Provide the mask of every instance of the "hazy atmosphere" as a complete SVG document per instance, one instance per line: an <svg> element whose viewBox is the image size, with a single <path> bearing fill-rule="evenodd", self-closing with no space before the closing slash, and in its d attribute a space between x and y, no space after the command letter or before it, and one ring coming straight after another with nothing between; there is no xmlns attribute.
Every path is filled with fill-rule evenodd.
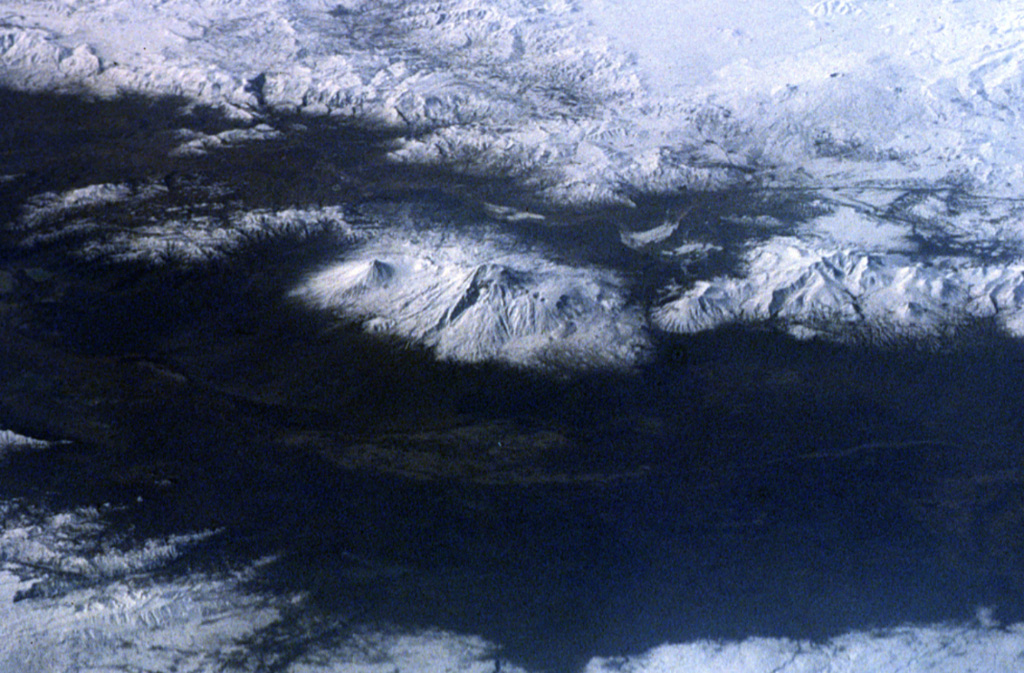
<svg viewBox="0 0 1024 673"><path fill-rule="evenodd" d="M1024 1L690 0L0 0L0 672L137 672L818 673L1024 671Z"/></svg>

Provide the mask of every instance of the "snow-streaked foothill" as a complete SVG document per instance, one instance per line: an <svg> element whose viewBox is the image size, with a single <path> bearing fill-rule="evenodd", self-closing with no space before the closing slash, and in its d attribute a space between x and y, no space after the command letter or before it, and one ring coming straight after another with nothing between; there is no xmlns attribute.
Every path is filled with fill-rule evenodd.
<svg viewBox="0 0 1024 673"><path fill-rule="evenodd" d="M152 540L133 545L110 534L104 519L106 508L83 508L55 514L16 500L0 503L3 525L0 535L0 669L14 673L41 673L51 671L132 669L215 671L236 648L238 639L275 620L279 612L259 597L246 595L238 589L247 571L220 577L196 575L180 579L158 579L153 575L215 533L209 531Z"/></svg>
<svg viewBox="0 0 1024 673"><path fill-rule="evenodd" d="M342 239L349 237L350 230L342 215L334 208L308 210L256 211L234 213L228 219L205 216L195 216L162 220L129 232L103 231L81 249L82 256L88 259L117 262L139 261L156 265L168 263L191 264L206 262L224 258L251 240L266 237L291 235L299 237L328 232Z"/></svg>
<svg viewBox="0 0 1024 673"><path fill-rule="evenodd" d="M108 525L109 506L53 513L18 501L0 502L0 669L7 673L49 673L57 671L145 670L207 672L260 670L262 655L257 651L261 634L280 627L283 616L302 605L302 597L254 593L245 587L275 560L262 558L240 569L177 576L167 568L189 554L191 548L219 534L213 530L134 542L112 532ZM313 647L282 669L294 673L318 673L322 671L391 671L396 670L481 672L493 670L497 649L479 637L432 631L382 630L361 629L328 650ZM296 633L290 637L299 642L306 634Z"/></svg>
<svg viewBox="0 0 1024 673"><path fill-rule="evenodd" d="M252 141L276 139L283 134L266 124L258 124L250 128L233 129L214 134L206 134L199 132L183 132L183 142L171 151L171 156L200 156L206 154L211 150Z"/></svg>
<svg viewBox="0 0 1024 673"><path fill-rule="evenodd" d="M200 202L189 206L166 207L158 200L167 194L166 186L151 182L141 185L97 184L60 193L47 192L36 196L25 206L15 224L22 247L29 248L71 241L72 253L85 259L110 263L141 262L156 266L166 264L190 265L222 259L252 240L278 236L305 236L318 233L331 233L342 240L354 235L340 208L331 206L311 209L253 210L230 210L227 215ZM135 213L144 213L142 222L127 228L109 214L120 209ZM212 200L218 196L215 188L206 188L203 194Z"/></svg>

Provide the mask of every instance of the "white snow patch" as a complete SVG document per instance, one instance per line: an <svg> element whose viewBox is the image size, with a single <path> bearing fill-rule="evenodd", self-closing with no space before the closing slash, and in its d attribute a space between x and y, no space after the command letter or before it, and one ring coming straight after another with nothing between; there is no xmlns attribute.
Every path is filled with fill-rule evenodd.
<svg viewBox="0 0 1024 673"><path fill-rule="evenodd" d="M514 208L485 202L483 208L486 214L490 217L497 220L513 223L520 222L537 222L546 220L544 215Z"/></svg>
<svg viewBox="0 0 1024 673"><path fill-rule="evenodd" d="M243 651L242 639L278 619L278 611L261 598L246 595L240 587L243 577L220 578L196 576L175 580L143 584L122 581L71 591L57 598L35 598L15 600L32 586L8 570L0 569L0 669L10 673L49 673L55 671L185 670L200 673L222 671L231 656Z"/></svg>
<svg viewBox="0 0 1024 673"><path fill-rule="evenodd" d="M21 219L23 224L31 226L45 219L68 213L119 202L133 197L132 189L128 185L103 183L74 189L62 193L46 192L32 197L26 206Z"/></svg>
<svg viewBox="0 0 1024 673"><path fill-rule="evenodd" d="M140 261L156 265L169 263L197 264L227 257L247 242L290 233L304 235L331 230L343 237L348 235L348 227L334 208L313 210L293 209L282 211L255 211L233 214L227 218L200 216L164 220L151 225L140 226L127 231L105 232L82 247L80 254L86 258L119 262Z"/></svg>
<svg viewBox="0 0 1024 673"><path fill-rule="evenodd" d="M0 535L0 670L12 673L44 673L52 671L163 670L220 671L230 656L242 651L241 639L278 619L279 611L267 600L247 593L240 587L252 569L221 577L197 574L176 579L157 579L152 573L181 556L187 548L213 535L210 531L171 537L130 545L108 534L100 509L83 509L48 515L13 501L0 504L4 529Z"/></svg>
<svg viewBox="0 0 1024 673"><path fill-rule="evenodd" d="M705 257L711 253L723 250L722 246L703 242L689 242L678 246L670 250L662 251L662 255L684 258L700 258Z"/></svg>
<svg viewBox="0 0 1024 673"><path fill-rule="evenodd" d="M182 550L212 536L213 532L206 532L175 536L161 540L149 540L142 547L128 548L117 547L112 540L106 543L96 542L104 529L101 509L87 508L47 516L32 512L25 512L12 503L0 504L0 513L4 514L5 529L0 533L0 561L6 569L24 569L69 577L79 580L97 580L121 577L158 568L181 555Z"/></svg>
<svg viewBox="0 0 1024 673"><path fill-rule="evenodd" d="M830 213L816 218L799 228L800 238L821 241L822 245L829 245L839 248L855 248L859 250L874 252L910 252L916 250L917 245L908 239L909 229L904 223L897 223L869 215L857 209L846 207L840 207Z"/></svg>
<svg viewBox="0 0 1024 673"><path fill-rule="evenodd" d="M440 358L471 362L494 360L525 366L627 367L639 362L647 348L641 312L626 303L624 287L614 274L596 269L571 267L550 261L538 250L517 250L514 242L500 236L398 231L384 234L354 251L346 260L310 276L293 294L316 307L335 310L345 317L362 321L367 330L393 335L431 347Z"/></svg>
<svg viewBox="0 0 1024 673"><path fill-rule="evenodd" d="M20 435L9 430L4 430L0 429L0 459L10 453L28 450L40 450L50 447L52 443Z"/></svg>
<svg viewBox="0 0 1024 673"><path fill-rule="evenodd" d="M633 249L637 250L650 245L662 242L671 237L674 232L678 229L680 222L678 220L666 222L659 226L645 231L635 232L625 231L621 232L620 237L623 244Z"/></svg>
<svg viewBox="0 0 1024 673"><path fill-rule="evenodd" d="M309 661L299 662L289 668L289 673L392 673L396 671L415 671L419 673L492 673L498 669L495 662L500 658L496 646L477 636L469 636L434 630L413 633L365 632L356 635L335 651L322 653L318 658L324 660L316 663ZM511 673L526 673L524 669L503 661L499 669Z"/></svg>
<svg viewBox="0 0 1024 673"><path fill-rule="evenodd" d="M189 138L170 152L170 156L201 156L213 149L218 149L233 145L261 140L268 140L278 138L282 136L281 132L266 124L258 124L250 128L243 128L231 129L215 134L206 134L198 132L191 132L187 134Z"/></svg>
<svg viewBox="0 0 1024 673"><path fill-rule="evenodd" d="M832 673L899 671L907 673L965 673L969 671L985 671L991 673L1012 673L1020 670L1024 659L1024 624L1003 628L940 626L907 627L877 632L856 632L843 635L821 644L783 639L753 638L740 642L701 641L685 644L665 645L638 656L618 658L596 658L587 665L584 673L665 673L683 671L690 673Z"/></svg>
<svg viewBox="0 0 1024 673"><path fill-rule="evenodd" d="M670 0L645 0L639 3L620 0L582 0L582 5L600 29L623 43L638 54L656 86L669 90L702 85L711 81L719 70L734 61L756 62L799 53L813 46L816 38L798 1L786 0L754 3L701 1L681 3Z"/></svg>

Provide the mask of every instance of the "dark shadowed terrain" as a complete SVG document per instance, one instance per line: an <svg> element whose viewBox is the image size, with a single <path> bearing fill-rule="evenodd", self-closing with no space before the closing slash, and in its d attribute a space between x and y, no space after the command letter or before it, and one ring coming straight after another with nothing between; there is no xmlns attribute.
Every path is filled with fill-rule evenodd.
<svg viewBox="0 0 1024 673"><path fill-rule="evenodd" d="M37 437L70 441L47 450L10 455L0 471L0 495L62 508L117 502L112 528L137 539L205 529L224 530L165 572L229 567L276 555L253 584L262 591L308 594L309 604L248 643L266 670L281 669L311 647L340 640L359 625L388 624L477 634L502 646L500 658L538 670L575 671L593 656L636 653L665 642L760 635L823 640L852 629L970 620L981 605L1005 623L1024 619L1024 348L980 323L938 343L856 345L797 340L769 328L722 330L688 338L655 334L649 360L629 372L530 371L503 365L438 362L427 349L368 335L360 327L302 306L287 294L310 270L339 254L348 245L323 224L245 235L236 247L197 263L114 261L79 254L92 235L61 230L88 218L132 234L163 216L225 218L239 210L336 207L355 220L366 206L409 202L457 227L486 217L485 201L542 208L505 184L392 166L385 161L387 134L308 119L270 118L280 138L225 147L197 156L169 156L181 127L214 134L238 124L174 99L101 101L0 92L0 248L0 426ZM518 234L636 279L636 302L647 306L667 279L688 283L686 271L626 249L619 241L620 212L547 212L544 224L509 224ZM797 195L639 195L634 218L660 219L668 208L688 209L691 225L723 239L758 235L720 227L722 213L772 209L796 220L807 207ZM99 183L160 187L152 199L101 204L45 222L48 238L23 222L32 198ZM705 263L728 268L738 262L725 252Z"/></svg>

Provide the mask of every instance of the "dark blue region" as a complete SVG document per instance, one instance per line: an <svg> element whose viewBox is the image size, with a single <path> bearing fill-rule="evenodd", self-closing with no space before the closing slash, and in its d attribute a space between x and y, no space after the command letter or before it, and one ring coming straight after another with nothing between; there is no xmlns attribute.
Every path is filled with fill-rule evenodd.
<svg viewBox="0 0 1024 673"><path fill-rule="evenodd" d="M314 236L253 237L227 260L196 268L82 262L62 243L24 248L9 221L3 231L0 267L14 282L0 302L0 426L36 436L75 440L47 451L10 455L0 473L0 496L41 503L55 510L110 502L124 506L108 515L113 535L129 540L209 529L224 531L163 571L175 575L242 565L271 554L280 556L254 579L252 589L309 596L307 607L251 638L246 654L274 671L367 625L434 628L481 636L503 648L497 657L537 671L578 671L591 657L640 653L665 642L769 636L821 640L857 629L969 620L983 604L1005 623L1024 620L1024 346L979 323L942 342L846 345L797 341L770 328L732 329L688 337L655 334L651 360L632 373L537 373L501 366L440 363L421 348L380 340L289 300L286 293L312 268L345 251L342 243ZM187 203L207 185L229 185L222 202L234 207L340 204L358 216L362 207L412 203L444 226L461 227L481 216L480 202L499 200L538 208L508 184L414 170L380 171L386 140L367 130L306 124L278 145L236 149L204 158L168 159L163 135L145 130L195 124L171 101L101 102L10 95L7 109L59 115L15 146L3 210L13 219L31 194L112 180L161 180L168 192L151 209ZM531 225L516 232L557 248L567 260L608 265L636 281L638 301L678 273L654 259L634 255L618 244L617 212L547 212L559 227ZM87 157L115 142L137 151L129 166L91 165ZM636 213L656 221L670 205L698 196L654 196ZM117 217L128 229L155 213L114 207L92 214ZM711 196L695 205L698 226L715 235L716 213ZM134 131L105 137L105 117ZM744 195L730 194L716 202L744 208ZM349 177L340 190L331 189L335 167ZM56 142L71 159L48 159ZM310 156L337 162L330 170ZM796 201L773 206L800 211Z"/></svg>

